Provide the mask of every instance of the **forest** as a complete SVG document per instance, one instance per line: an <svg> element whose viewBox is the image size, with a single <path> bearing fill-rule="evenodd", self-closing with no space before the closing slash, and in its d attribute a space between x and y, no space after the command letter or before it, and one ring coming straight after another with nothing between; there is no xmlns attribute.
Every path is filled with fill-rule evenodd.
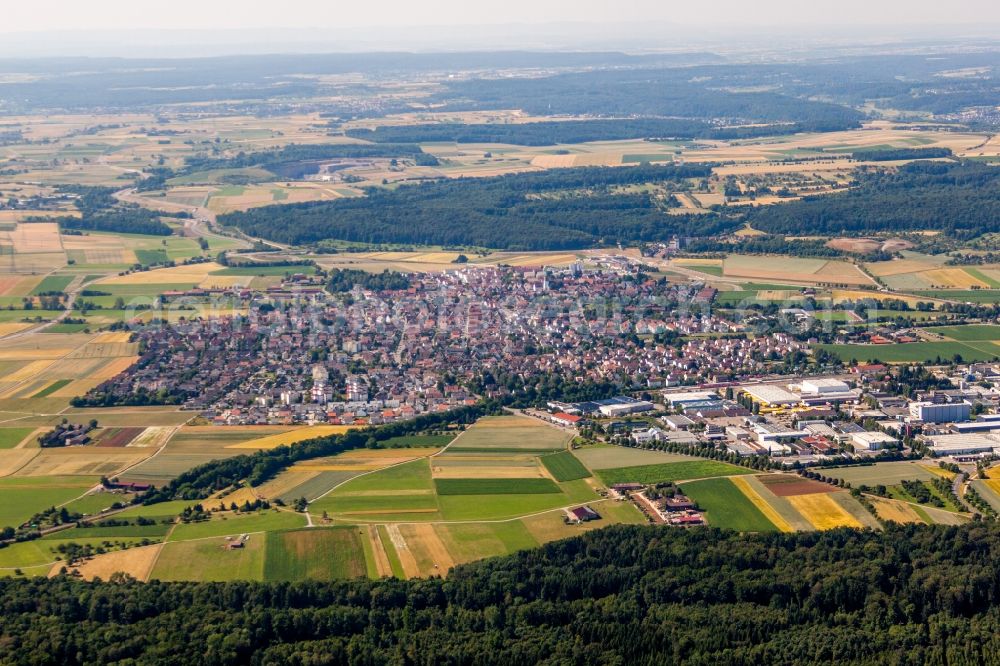
<svg viewBox="0 0 1000 666"><path fill-rule="evenodd" d="M855 150L851 156L858 161L886 161L905 160L928 159L950 157L954 154L950 148L942 148L933 147L929 148L891 148Z"/></svg>
<svg viewBox="0 0 1000 666"><path fill-rule="evenodd" d="M439 163L434 156L423 152L420 146L412 144L317 144L311 145L291 144L278 149L267 151L246 153L242 152L230 157L200 156L187 157L181 175L216 169L238 169L252 167L260 167L282 178L297 179L318 172L321 163L326 160L382 158L389 159L409 159L422 166L433 166Z"/></svg>
<svg viewBox="0 0 1000 666"><path fill-rule="evenodd" d="M113 195L115 188L87 186L60 186L60 192L78 195L75 202L82 215L78 218L68 217L59 217L60 227L71 229L167 236L173 234L172 229L160 219L164 214L134 205L120 203Z"/></svg>
<svg viewBox="0 0 1000 666"><path fill-rule="evenodd" d="M719 530L615 526L512 555L456 567L446 579L279 583L138 583L121 576L104 583L83 583L68 577L5 579L0 585L0 662L42 664L175 663L224 664L680 664L993 664L1000 649L996 628L1000 620L1000 527L977 521L963 526L889 525L883 532L840 529L824 532L741 534Z"/></svg>
<svg viewBox="0 0 1000 666"><path fill-rule="evenodd" d="M970 239L996 230L996 222L1000 217L1000 170L977 162L954 163L917 161L903 166L896 170L870 170L859 175L854 187L848 191L829 195L808 197L798 201L756 208L747 216L754 228L770 233L801 233L804 228L815 234L865 233L889 230L898 231L938 230L960 239Z"/></svg>
<svg viewBox="0 0 1000 666"><path fill-rule="evenodd" d="M349 129L344 133L350 137L380 143L418 143L433 142L490 143L537 146L631 139L703 139L730 140L807 131L800 123L791 122L768 125L736 126L723 126L696 119L664 118L642 118L638 119L606 119L547 121L524 123L493 123L471 124L450 123L379 126L375 129Z"/></svg>
<svg viewBox="0 0 1000 666"><path fill-rule="evenodd" d="M859 112L841 105L798 98L775 92L732 92L719 89L714 77L697 75L715 73L714 68L606 70L563 74L542 78L476 79L451 83L441 98L453 110L475 110L517 108L538 115L570 115L668 117L712 119L759 123L796 123L801 131L821 132L841 130L858 127L863 116ZM768 77L754 76L754 68L730 68L743 73L759 83Z"/></svg>
<svg viewBox="0 0 1000 666"><path fill-rule="evenodd" d="M617 242L669 240L674 235L708 234L728 231L734 224L725 217L666 215L650 194L621 192L628 185L671 182L710 175L710 165L616 168L576 168L484 178L467 178L428 182L394 189L369 188L365 198L268 206L220 216L219 221L254 236L285 243L306 244L331 239L370 243L405 243L456 246L476 246L516 250L574 249Z"/></svg>

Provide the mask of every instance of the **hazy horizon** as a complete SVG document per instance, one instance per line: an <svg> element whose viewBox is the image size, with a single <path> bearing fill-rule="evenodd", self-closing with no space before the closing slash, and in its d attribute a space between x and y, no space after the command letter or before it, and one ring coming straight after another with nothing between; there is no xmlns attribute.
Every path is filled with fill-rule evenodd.
<svg viewBox="0 0 1000 666"><path fill-rule="evenodd" d="M41 0L4 7L1 32L160 29L192 29L196 30L313 28L330 29L408 26L489 25L516 23L537 25L571 20L583 23L661 22L712 27L721 24L741 24L749 26L775 26L847 24L857 26L888 25L936 25L1000 23L1000 5L986 0L966 0L950 4L887 0L843 0L835 5L816 5L790 0L766 0L750 3L733 0L718 0L709 11L697 3L665 3L654 0L624 0L614 3L584 0L509 0L501 5L483 5L452 0L425 0L418 3L390 0L370 5L321 2L317 0L305 0L294 4L295 10L275 18L273 4L257 0L215 0L211 1L179 0L153 8L133 0L103 0L84 4L74 0Z"/></svg>

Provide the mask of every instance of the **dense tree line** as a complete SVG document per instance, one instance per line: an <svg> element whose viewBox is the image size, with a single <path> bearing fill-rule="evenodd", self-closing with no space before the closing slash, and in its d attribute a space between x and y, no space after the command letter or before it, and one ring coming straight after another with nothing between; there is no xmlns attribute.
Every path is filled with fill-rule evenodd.
<svg viewBox="0 0 1000 666"><path fill-rule="evenodd" d="M333 269L329 274L327 286L328 291L335 293L341 293L351 291L356 285L366 289L377 291L396 290L401 290L409 288L410 283L407 275L393 271L385 270L381 273L372 273L360 270L350 269Z"/></svg>
<svg viewBox="0 0 1000 666"><path fill-rule="evenodd" d="M273 150L247 153L243 152L227 157L203 156L187 157L185 169L180 173L187 174L208 170L257 167L267 170L279 177L289 179L298 179L304 176L317 173L323 161L338 159L363 159L368 158L409 159L422 166L433 166L439 163L434 156L423 152L420 146L413 144L292 144Z"/></svg>
<svg viewBox="0 0 1000 666"><path fill-rule="evenodd" d="M699 238L688 243L685 247L685 252L698 253L724 253L735 252L751 254L778 254L805 257L840 257L850 253L827 246L824 240L792 239L781 236L759 236L742 238L737 242L722 241L711 238ZM877 252L864 256L871 261L892 259L890 254Z"/></svg>
<svg viewBox="0 0 1000 666"><path fill-rule="evenodd" d="M69 229L141 234L167 236L172 234L172 229L160 219L162 214L136 205L120 203L113 195L115 188L75 185L64 185L59 188L60 192L78 195L75 204L81 214L80 218L66 217L58 218L61 227Z"/></svg>
<svg viewBox="0 0 1000 666"><path fill-rule="evenodd" d="M139 583L119 578L111 583L83 583L68 577L4 580L0 585L0 658L7 662L46 664L148 663L251 664L720 664L858 664L993 663L1000 648L996 627L1000 621L1000 527L975 521L965 526L888 525L882 532L841 529L824 532L743 535L706 528L686 530L629 526L612 527L509 556L457 567L447 579L280 583Z"/></svg>
<svg viewBox="0 0 1000 666"><path fill-rule="evenodd" d="M996 230L996 222L1000 217L1000 170L973 161L959 164L919 161L902 166L897 170L876 170L860 175L855 187L846 192L810 197L778 205L760 207L749 213L747 218L754 228L771 233L851 234L884 231L939 230L959 238L968 239Z"/></svg>
<svg viewBox="0 0 1000 666"><path fill-rule="evenodd" d="M729 140L806 131L802 124L793 122L772 125L724 126L698 119L668 118L631 118L623 119L566 120L523 123L492 123L472 124L450 123L380 126L375 129L351 129L346 132L347 136L379 143L420 143L431 142L492 143L535 146L632 139L704 139Z"/></svg>
<svg viewBox="0 0 1000 666"><path fill-rule="evenodd" d="M730 230L735 224L725 217L667 215L650 195L618 192L615 187L709 176L710 165L616 168L576 168L484 178L455 179L429 182L395 189L369 188L367 197L269 206L220 216L220 223L236 227L250 235L289 244L306 244L331 239L370 243L406 243L457 246L480 246L520 250L575 249L605 243L668 240L675 235L709 235Z"/></svg>
<svg viewBox="0 0 1000 666"><path fill-rule="evenodd" d="M860 161L888 161L905 160L928 159L949 157L953 155L951 148L943 148L931 147L929 148L894 148L857 150L852 153L853 158Z"/></svg>

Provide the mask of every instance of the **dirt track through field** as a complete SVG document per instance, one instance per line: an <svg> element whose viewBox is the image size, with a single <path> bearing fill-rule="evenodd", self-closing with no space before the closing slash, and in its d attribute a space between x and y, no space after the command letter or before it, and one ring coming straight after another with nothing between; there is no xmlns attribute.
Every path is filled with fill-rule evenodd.
<svg viewBox="0 0 1000 666"><path fill-rule="evenodd" d="M428 524L417 524L410 527L416 537L426 549L437 568L432 571L426 573L433 574L446 575L449 569L455 565L455 562L432 525Z"/></svg>
<svg viewBox="0 0 1000 666"><path fill-rule="evenodd" d="M404 575L408 578L420 577L421 573L419 567L414 556L400 531L399 525L391 524L386 526L388 533L399 558L403 569Z"/></svg>
<svg viewBox="0 0 1000 666"><path fill-rule="evenodd" d="M367 536L372 546L375 562L378 577L392 577L393 574L389 560L376 525L367 525Z"/></svg>

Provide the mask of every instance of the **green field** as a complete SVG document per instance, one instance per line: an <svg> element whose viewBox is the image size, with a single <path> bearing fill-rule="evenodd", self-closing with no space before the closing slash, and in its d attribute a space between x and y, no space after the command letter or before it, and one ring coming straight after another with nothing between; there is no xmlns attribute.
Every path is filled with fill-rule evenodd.
<svg viewBox="0 0 1000 666"><path fill-rule="evenodd" d="M638 483L649 484L738 475L754 474L749 469L711 460L696 460L661 464L605 469L596 472L600 479L608 486L621 483Z"/></svg>
<svg viewBox="0 0 1000 666"><path fill-rule="evenodd" d="M699 458L678 454L612 445L588 445L573 451L574 456L586 465L590 470L596 470L687 461L699 461Z"/></svg>
<svg viewBox="0 0 1000 666"><path fill-rule="evenodd" d="M48 396L69 384L73 380L66 379L62 379L56 381L40 391L31 396L31 398L43 398Z"/></svg>
<svg viewBox="0 0 1000 666"><path fill-rule="evenodd" d="M0 428L0 450L5 449L10 449L16 446L35 430L35 428L6 428Z"/></svg>
<svg viewBox="0 0 1000 666"><path fill-rule="evenodd" d="M523 478L519 479L434 479L438 496L461 495L523 495L561 493L560 488L552 481L548 479L532 478Z"/></svg>
<svg viewBox="0 0 1000 666"><path fill-rule="evenodd" d="M944 326L928 328L927 331L958 341L995 341L1000 340L1000 326L990 325L961 325L959 326Z"/></svg>
<svg viewBox="0 0 1000 666"><path fill-rule="evenodd" d="M349 495L356 492L375 491L426 490L433 489L429 459L423 458L377 471L369 474L364 475L350 481L334 491L333 495Z"/></svg>
<svg viewBox="0 0 1000 666"><path fill-rule="evenodd" d="M938 358L949 363L955 355L960 355L964 361L988 361L1000 356L1000 346L984 341L956 342L927 342L881 345L847 344L828 344L816 345L817 349L822 349L841 358L845 362L855 359L862 361L875 361L904 363L909 362L936 362Z"/></svg>
<svg viewBox="0 0 1000 666"><path fill-rule="evenodd" d="M728 479L710 479L683 484L682 491L696 502L701 510L706 511L708 523L714 527L751 532L777 531L777 527L761 513L739 489Z"/></svg>
<svg viewBox="0 0 1000 666"><path fill-rule="evenodd" d="M166 263L169 259L166 249L136 249L134 252L139 263L147 266L149 265Z"/></svg>
<svg viewBox="0 0 1000 666"><path fill-rule="evenodd" d="M571 434L550 426L530 417L510 416L484 417L460 435L450 450L461 451L487 450L494 451L546 451L563 449L571 438Z"/></svg>
<svg viewBox="0 0 1000 666"><path fill-rule="evenodd" d="M558 453L542 456L539 459L552 476L558 481L563 482L591 477L591 473L587 469L572 453L565 451Z"/></svg>
<svg viewBox="0 0 1000 666"><path fill-rule="evenodd" d="M265 548L266 539L264 535L251 535L244 548L235 550L226 550L226 540L221 538L167 543L162 548L151 575L151 580L174 581L205 581L262 580L264 572Z"/></svg>
<svg viewBox="0 0 1000 666"><path fill-rule="evenodd" d="M74 277L67 275L51 275L44 278L30 293L30 295L37 295L52 292L63 292L72 281Z"/></svg>
<svg viewBox="0 0 1000 666"><path fill-rule="evenodd" d="M266 535L266 550L264 568L264 581L328 580L357 578L368 574L362 541L357 527L339 527L277 532L271 532Z"/></svg>
<svg viewBox="0 0 1000 666"><path fill-rule="evenodd" d="M907 293L918 296L975 303L1000 303L1000 290L983 290L932 290L908 291Z"/></svg>
<svg viewBox="0 0 1000 666"><path fill-rule="evenodd" d="M439 526L438 533L448 550L458 563L462 563L537 547L538 543L521 521L509 521L498 523L473 523L447 524Z"/></svg>
<svg viewBox="0 0 1000 666"><path fill-rule="evenodd" d="M924 466L913 462L892 462L876 463L872 465L859 465L840 468L824 468L823 474L831 478L842 479L853 485L866 485L870 487L877 485L895 485L904 480L931 480L936 476Z"/></svg>
<svg viewBox="0 0 1000 666"><path fill-rule="evenodd" d="M178 524L170 536L170 541L180 541L218 537L301 527L306 525L305 515L287 511L270 510L246 514L215 514L210 520ZM212 508L212 501L206 501L204 505L208 508Z"/></svg>
<svg viewBox="0 0 1000 666"><path fill-rule="evenodd" d="M0 527L9 526L17 527L37 513L54 506L59 506L82 495L98 481L97 477L26 477L0 479Z"/></svg>
<svg viewBox="0 0 1000 666"><path fill-rule="evenodd" d="M516 495L509 494L497 495L478 495L471 501L468 495L457 495L443 496L439 498L440 511L443 518L447 520L495 520L519 517L543 511L554 509L578 502L571 502L563 493L541 493ZM592 498L597 498L595 493Z"/></svg>

